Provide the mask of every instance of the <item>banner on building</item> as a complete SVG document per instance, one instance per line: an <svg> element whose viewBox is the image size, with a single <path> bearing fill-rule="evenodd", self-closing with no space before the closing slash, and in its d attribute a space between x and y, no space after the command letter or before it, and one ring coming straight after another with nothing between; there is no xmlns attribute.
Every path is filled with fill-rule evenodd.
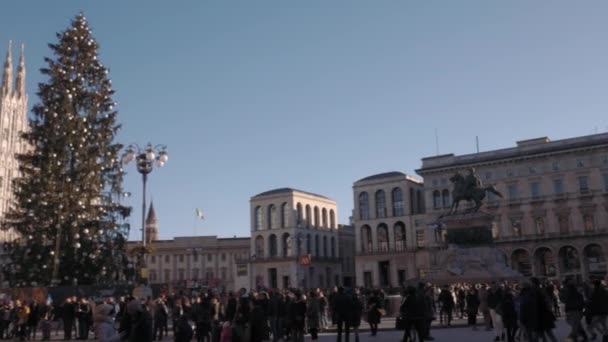
<svg viewBox="0 0 608 342"><path fill-rule="evenodd" d="M300 257L300 264L303 266L310 266L311 264L311 255L305 255Z"/></svg>

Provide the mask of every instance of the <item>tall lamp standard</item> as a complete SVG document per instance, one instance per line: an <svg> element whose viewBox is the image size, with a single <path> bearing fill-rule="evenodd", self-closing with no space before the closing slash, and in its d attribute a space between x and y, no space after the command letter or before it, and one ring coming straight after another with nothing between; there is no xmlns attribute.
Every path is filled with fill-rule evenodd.
<svg viewBox="0 0 608 342"><path fill-rule="evenodd" d="M125 166L135 159L137 171L142 175L143 190L142 201L142 221L141 225L142 237L142 244L140 252L138 255L138 263L141 270L140 277L141 284L145 284L147 279L147 272L145 263L146 245L145 217L146 213L146 188L148 175L153 171L154 167L162 167L168 160L168 153L165 145L153 145L149 143L143 148L135 144L133 144L127 147L122 157L122 162Z"/></svg>

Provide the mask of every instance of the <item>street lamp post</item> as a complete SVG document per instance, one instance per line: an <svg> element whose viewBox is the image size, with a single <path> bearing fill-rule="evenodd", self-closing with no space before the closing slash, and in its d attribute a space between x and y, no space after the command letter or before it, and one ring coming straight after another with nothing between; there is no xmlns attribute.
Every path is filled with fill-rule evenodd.
<svg viewBox="0 0 608 342"><path fill-rule="evenodd" d="M141 269L140 278L142 284L145 284L147 276L145 273L146 235L145 226L146 204L146 188L148 175L153 171L154 167L162 167L168 160L168 153L165 145L153 145L149 143L143 148L135 144L133 144L127 147L122 157L122 162L125 166L135 159L137 171L142 175L143 194L142 197L142 220L141 224L142 238L142 244L138 262Z"/></svg>

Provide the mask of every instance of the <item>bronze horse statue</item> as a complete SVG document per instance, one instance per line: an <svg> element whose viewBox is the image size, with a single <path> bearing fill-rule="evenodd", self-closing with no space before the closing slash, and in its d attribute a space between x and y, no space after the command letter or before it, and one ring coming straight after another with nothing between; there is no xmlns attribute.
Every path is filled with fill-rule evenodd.
<svg viewBox="0 0 608 342"><path fill-rule="evenodd" d="M490 192L502 198L502 194L498 191L494 185L483 187L467 184L467 179L459 173L457 173L449 179L454 184L454 188L452 194L453 201L450 209L449 214L455 214L458 209L460 201L474 202L475 206L471 210L471 212L477 212L480 208L487 192Z"/></svg>

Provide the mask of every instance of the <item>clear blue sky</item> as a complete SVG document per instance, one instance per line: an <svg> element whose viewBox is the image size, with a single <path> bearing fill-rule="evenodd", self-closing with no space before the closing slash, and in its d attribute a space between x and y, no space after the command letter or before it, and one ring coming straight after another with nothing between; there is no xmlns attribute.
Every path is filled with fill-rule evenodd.
<svg viewBox="0 0 608 342"><path fill-rule="evenodd" d="M516 140L548 135L555 139L607 131L608 123L608 2L536 1L268 1L195 1L12 1L4 3L0 18L0 45L10 40L26 45L30 107L37 101L35 85L42 79L38 71L56 32L65 29L74 15L83 10L101 47L101 60L110 70L123 125L121 142L163 143L169 146L170 159L165 168L153 172L149 183L160 222L160 236L193 235L194 209L199 206L208 218L197 224L197 234L249 235L249 198L262 191L287 186L323 194L339 202L339 221L346 224L352 209L352 182L375 173L398 170L410 173L420 166L420 158L435 154L435 128L439 133L440 152L461 154L475 152L475 136L479 135L481 150L512 146ZM141 199L140 178L131 165L124 188L133 193L132 238L138 235Z"/></svg>

